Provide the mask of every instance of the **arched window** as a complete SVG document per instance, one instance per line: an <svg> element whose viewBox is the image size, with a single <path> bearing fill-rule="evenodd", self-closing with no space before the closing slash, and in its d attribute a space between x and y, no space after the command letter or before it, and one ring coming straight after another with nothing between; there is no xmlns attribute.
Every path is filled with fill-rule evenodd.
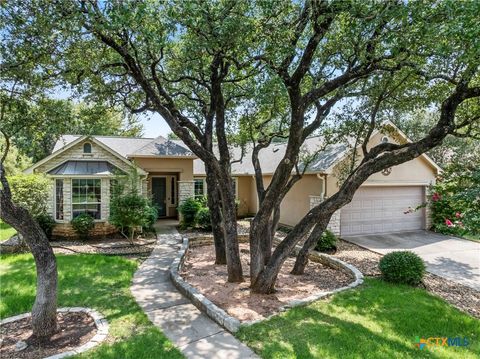
<svg viewBox="0 0 480 359"><path fill-rule="evenodd" d="M87 154L90 154L92 151L92 147L90 143L85 143L83 146L83 152Z"/></svg>

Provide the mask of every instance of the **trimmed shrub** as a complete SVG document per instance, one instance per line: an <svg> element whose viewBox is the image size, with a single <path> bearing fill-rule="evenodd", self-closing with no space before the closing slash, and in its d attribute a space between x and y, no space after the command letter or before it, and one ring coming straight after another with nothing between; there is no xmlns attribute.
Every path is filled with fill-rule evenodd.
<svg viewBox="0 0 480 359"><path fill-rule="evenodd" d="M379 261L379 268L384 279L389 282L412 285L418 285L421 281L425 272L425 265L422 259L416 254L410 251L396 251L387 254Z"/></svg>
<svg viewBox="0 0 480 359"><path fill-rule="evenodd" d="M315 245L315 250L322 252L330 251L336 249L336 245L337 239L335 235L329 230L325 230L322 234L318 240L316 246Z"/></svg>
<svg viewBox="0 0 480 359"><path fill-rule="evenodd" d="M195 225L195 221L197 213L202 207L201 202L194 198L187 198L178 208L178 209L182 216L182 227L192 227Z"/></svg>
<svg viewBox="0 0 480 359"><path fill-rule="evenodd" d="M77 233L81 239L88 239L88 235L90 231L94 228L94 221L93 217L86 213L82 213L76 217L71 220L71 224L73 228Z"/></svg>
<svg viewBox="0 0 480 359"><path fill-rule="evenodd" d="M109 222L117 227L125 237L127 237L132 244L136 233L142 228L151 228L158 217L158 213L155 207L152 205L150 200L135 192L130 192L130 193L114 195L110 202L110 215Z"/></svg>
<svg viewBox="0 0 480 359"><path fill-rule="evenodd" d="M32 216L35 217L45 214L47 211L47 205L51 190L52 183L46 176L35 174L26 175L22 174L23 175L10 176L8 179L11 189L13 202L27 209Z"/></svg>
<svg viewBox="0 0 480 359"><path fill-rule="evenodd" d="M195 221L200 228L206 230L211 230L212 226L210 212L209 208L205 207L201 207L198 211L195 218Z"/></svg>
<svg viewBox="0 0 480 359"><path fill-rule="evenodd" d="M40 215L35 218L38 223L42 229L45 233L48 239L51 239L53 229L55 225L56 224L54 219L49 215L44 213Z"/></svg>

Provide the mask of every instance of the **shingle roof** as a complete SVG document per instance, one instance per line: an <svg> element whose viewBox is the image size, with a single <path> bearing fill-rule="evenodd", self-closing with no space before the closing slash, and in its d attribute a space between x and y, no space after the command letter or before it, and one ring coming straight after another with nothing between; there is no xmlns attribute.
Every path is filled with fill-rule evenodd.
<svg viewBox="0 0 480 359"><path fill-rule="evenodd" d="M176 141L168 140L161 136L159 136L148 143L144 146L137 149L131 153L129 153L132 157L136 155L141 156L183 156L190 156L194 157L194 154L180 141Z"/></svg>
<svg viewBox="0 0 480 359"><path fill-rule="evenodd" d="M332 144L325 147L324 142L322 137L313 137L306 139L301 149L300 156L304 158L309 157L309 163L306 172L324 172L327 170L339 160L344 157L350 147L347 143L342 143ZM260 151L259 156L259 160L264 174L270 174L274 172L285 154L287 144L283 142L281 143L274 143L267 148ZM248 145L241 161L232 164L232 174L241 175L254 175L254 170L251 158L252 152L252 147ZM196 159L194 162L194 175L205 175L205 167L202 160ZM230 150L232 160L236 160L241 158L241 148L237 147ZM300 169L303 170L302 164L300 160Z"/></svg>
<svg viewBox="0 0 480 359"><path fill-rule="evenodd" d="M193 154L182 141L176 140L168 140L160 136L156 138L140 138L109 136L91 136L126 158L138 156L191 156L195 158ZM351 147L348 143L339 143L330 145L322 149L323 141L323 137L312 137L307 139L302 147L301 155L309 154L314 157L309 162L307 172L323 172L330 168L337 161L341 159ZM269 147L259 152L259 158L262 168L264 174L270 174L274 172L285 154L286 147L286 143L274 143ZM247 146L245 152L241 161L232 164L232 174L241 175L253 175L254 171L251 159L252 146ZM57 142L54 148L54 152L57 151L80 137L79 135L64 135ZM194 175L205 175L205 169L203 161L199 159L194 159ZM230 150L232 160L236 160L241 158L241 148L235 147Z"/></svg>
<svg viewBox="0 0 480 359"><path fill-rule="evenodd" d="M113 175L119 172L123 172L118 168L110 163L106 161L78 161L72 160L64 163L49 171L48 174L55 175Z"/></svg>

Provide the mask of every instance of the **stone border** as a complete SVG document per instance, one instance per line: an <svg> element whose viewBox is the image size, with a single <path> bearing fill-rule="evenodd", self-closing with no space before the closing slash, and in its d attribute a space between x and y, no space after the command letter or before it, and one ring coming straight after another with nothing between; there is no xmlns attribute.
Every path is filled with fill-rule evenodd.
<svg viewBox="0 0 480 359"><path fill-rule="evenodd" d="M287 309L299 306L304 306L320 299L342 291L356 287L363 283L363 274L354 266L332 256L317 252L313 252L310 256L311 261L317 261L325 265L348 272L355 280L347 286L342 287L329 291L319 293L300 300L294 300L283 306L275 313L266 318L260 320L240 322L238 319L231 316L222 309L213 303L202 294L194 287L187 283L179 274L183 267L186 253L190 242L188 238L183 237L182 245L170 267L169 272L170 278L177 289L184 295L191 300L194 305L202 311L214 321L225 328L232 333L238 331L240 327L254 324L268 319ZM301 250L301 246L296 246L295 251ZM204 240L201 244L205 244Z"/></svg>
<svg viewBox="0 0 480 359"><path fill-rule="evenodd" d="M102 314L92 309L81 307L65 307L57 309L57 313L74 312L84 312L92 317L97 328L97 332L88 342L73 350L68 351L56 354L55 355L43 358L44 359L59 359L79 354L91 349L99 344L106 339L108 333L109 325L107 321ZM22 314L6 318L0 321L0 325L12 322L30 317L31 313Z"/></svg>

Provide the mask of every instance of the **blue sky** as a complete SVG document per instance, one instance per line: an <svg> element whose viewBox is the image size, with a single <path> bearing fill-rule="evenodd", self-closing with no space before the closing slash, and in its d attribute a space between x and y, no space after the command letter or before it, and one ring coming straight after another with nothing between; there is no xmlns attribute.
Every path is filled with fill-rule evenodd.
<svg viewBox="0 0 480 359"><path fill-rule="evenodd" d="M144 137L152 137L152 138L160 136L167 137L168 133L172 132L167 124L163 118L158 114L149 114L147 115L143 115L139 116L140 121L144 127Z"/></svg>

